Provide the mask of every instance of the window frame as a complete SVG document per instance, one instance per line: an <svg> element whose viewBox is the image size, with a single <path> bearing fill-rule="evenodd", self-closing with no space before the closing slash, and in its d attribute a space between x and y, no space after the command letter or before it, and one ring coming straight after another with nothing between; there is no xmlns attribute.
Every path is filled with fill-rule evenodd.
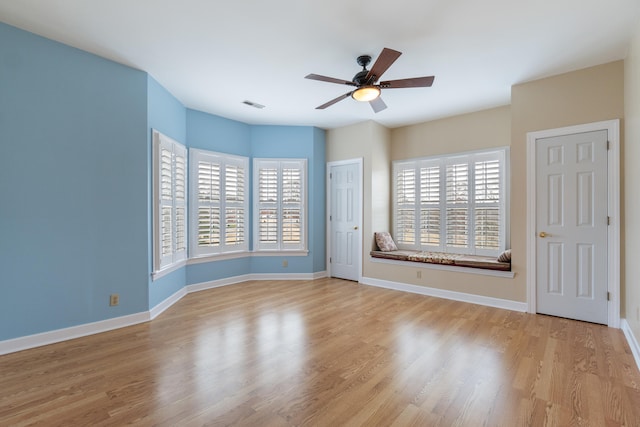
<svg viewBox="0 0 640 427"><path fill-rule="evenodd" d="M251 213L249 207L249 188L250 174L248 157L191 148L189 152L190 167L189 172L189 206L190 210L189 223L189 259L194 259L225 254L248 251L249 245L249 226ZM199 245L199 211L202 206L218 207L220 228L219 235L219 244L215 246L205 246ZM203 202L199 196L199 186L200 162L219 163L219 202ZM227 172L231 167L238 167L244 171L244 182L242 188L244 194L241 202L229 200L227 194L227 182L229 178ZM242 226L240 233L244 238L240 244L229 244L227 240L227 231L229 227L227 215L228 209L240 209L244 211Z"/></svg>
<svg viewBox="0 0 640 427"><path fill-rule="evenodd" d="M291 253L298 252L307 253L307 229L308 225L307 216L307 178L308 170L306 158L286 158L282 159L266 158L253 158L253 207L252 211L253 219L253 250L254 254L281 252ZM300 170L300 202L283 202L283 171L287 168ZM284 218L283 211L287 208L291 210L299 209L300 227L300 241L295 243L286 243L283 238L283 222ZM261 169L276 169L276 184L277 202L260 202ZM260 226L261 209L276 210L276 242L270 243L261 241Z"/></svg>
<svg viewBox="0 0 640 427"><path fill-rule="evenodd" d="M490 149L394 161L392 163L392 172L393 232L398 248L403 249L491 256L497 256L509 246L509 147L498 147ZM421 210L425 209L421 203L424 193L422 189L421 170L436 167L439 171L439 191L437 204L432 202L425 206L439 206L439 238L437 244L421 243ZM499 160L499 203L476 200L476 163ZM476 238L475 216L479 208L497 209L499 218L498 243L497 249L490 249L476 246ZM460 247L449 244L447 230L447 212L452 209L462 209L466 210L467 231L466 235L467 245ZM454 165L466 164L467 168L466 188L461 192L462 196L466 191L466 200L453 201L447 199L447 170ZM399 183L401 171L405 177L412 176L413 182ZM399 184L405 185L399 188Z"/></svg>
<svg viewBox="0 0 640 427"><path fill-rule="evenodd" d="M185 264L188 257L188 176L188 154L186 146L161 133L156 130L152 130L153 154L153 262L153 272L154 276L160 272L168 272ZM163 191L162 185L163 179L163 149L171 152L170 178L171 182L169 191L170 197L162 197ZM171 227L171 249L169 253L163 254L164 241L163 230L162 212L167 209L171 211L170 223ZM179 208L183 211L182 217L183 245L178 245L180 222L177 215ZM179 170L176 159L182 158L183 162L182 170L182 190L176 183L178 182ZM183 195L181 199L179 196L181 191Z"/></svg>

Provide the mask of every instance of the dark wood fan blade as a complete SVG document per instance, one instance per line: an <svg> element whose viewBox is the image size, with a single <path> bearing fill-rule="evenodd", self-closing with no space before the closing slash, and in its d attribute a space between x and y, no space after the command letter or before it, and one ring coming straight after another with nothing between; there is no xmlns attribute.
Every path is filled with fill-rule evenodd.
<svg viewBox="0 0 640 427"><path fill-rule="evenodd" d="M423 77L402 79L396 80L386 81L380 82L379 86L382 88L401 88L424 87L428 87L432 86L435 76L429 76L427 77Z"/></svg>
<svg viewBox="0 0 640 427"><path fill-rule="evenodd" d="M356 84L350 81L343 80L325 76L314 74L310 74L304 77L307 79L309 79L321 81L332 83L343 84L353 86L357 85Z"/></svg>
<svg viewBox="0 0 640 427"><path fill-rule="evenodd" d="M377 113L387 108L387 106L381 98L382 97L377 97L377 98L369 102L371 106L375 113Z"/></svg>
<svg viewBox="0 0 640 427"><path fill-rule="evenodd" d="M384 48L378 57L376 61L367 75L368 84L375 84L382 75L397 59L402 53L388 48Z"/></svg>
<svg viewBox="0 0 640 427"><path fill-rule="evenodd" d="M336 98L324 104L317 107L315 108L318 109L324 109L346 98L350 96L352 92L349 92Z"/></svg>

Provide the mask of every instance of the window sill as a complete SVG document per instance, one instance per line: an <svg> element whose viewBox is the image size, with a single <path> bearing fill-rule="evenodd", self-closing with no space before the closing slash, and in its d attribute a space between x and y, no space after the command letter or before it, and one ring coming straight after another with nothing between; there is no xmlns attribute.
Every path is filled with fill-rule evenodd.
<svg viewBox="0 0 640 427"><path fill-rule="evenodd" d="M212 254L198 257L188 258L187 265L197 264L225 260L242 258L246 257L251 256L251 251L236 251L234 252L228 252L216 254Z"/></svg>
<svg viewBox="0 0 640 427"><path fill-rule="evenodd" d="M198 257L191 258L187 261L187 265L211 262L223 260L234 259L248 257L260 257L283 256L307 256L309 251L307 250L263 250L259 251L247 251L227 252L218 254L214 254Z"/></svg>
<svg viewBox="0 0 640 427"><path fill-rule="evenodd" d="M190 265L213 262L234 259L249 257L264 257L285 256L289 257L304 256L308 256L309 250L263 250L261 251L240 251L215 254L191 258L176 263L157 271L151 273L152 282L159 279L186 265Z"/></svg>
<svg viewBox="0 0 640 427"><path fill-rule="evenodd" d="M251 256L257 257L270 256L307 256L309 252L308 250L300 250L296 249L294 250L265 250L255 251L251 252Z"/></svg>
<svg viewBox="0 0 640 427"><path fill-rule="evenodd" d="M163 277L183 267L187 264L187 260L182 260L180 261L165 267L163 269L156 271L152 272L151 276L152 280L153 281L154 281Z"/></svg>
<svg viewBox="0 0 640 427"><path fill-rule="evenodd" d="M428 263L413 261L395 260L378 258L370 256L369 260L375 263L388 264L407 267L428 269L445 271L460 272L479 275L483 275L497 277L514 278L516 274L512 271L504 271L487 269L471 267L467 267L448 265Z"/></svg>

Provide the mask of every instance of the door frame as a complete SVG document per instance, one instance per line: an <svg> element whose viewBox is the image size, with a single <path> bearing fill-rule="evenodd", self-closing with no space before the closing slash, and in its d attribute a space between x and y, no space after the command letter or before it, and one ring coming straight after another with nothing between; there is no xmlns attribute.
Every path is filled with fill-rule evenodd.
<svg viewBox="0 0 640 427"><path fill-rule="evenodd" d="M536 143L538 139L602 130L607 130L608 134L608 213L610 224L607 229L607 244L608 248L607 261L607 288L609 293L608 310L608 327L620 328L620 129L620 119L610 120L532 132L527 133L527 237L526 241L527 257L527 305L529 313L536 313L536 284L537 276L536 226L537 222L536 211Z"/></svg>
<svg viewBox="0 0 640 427"><path fill-rule="evenodd" d="M331 214L331 177L330 175L332 166L340 166L354 164L358 165L359 187L358 185L359 197L359 205L358 210L355 214L360 224L360 239L357 239L355 250L357 251L357 268L358 284L362 279L362 270L363 254L362 256L364 231L363 222L363 157L338 161L327 162L326 169L326 256L327 276L331 278L331 265L330 261L332 246L332 237L330 216Z"/></svg>

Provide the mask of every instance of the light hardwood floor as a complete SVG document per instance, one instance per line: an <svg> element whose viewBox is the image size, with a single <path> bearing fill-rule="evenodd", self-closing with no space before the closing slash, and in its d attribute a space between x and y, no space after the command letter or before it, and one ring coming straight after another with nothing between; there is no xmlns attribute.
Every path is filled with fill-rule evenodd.
<svg viewBox="0 0 640 427"><path fill-rule="evenodd" d="M640 375L621 331L598 325L545 316L521 313L365 286L335 278L310 281L274 281L250 282L189 294L152 322L0 357L0 425L89 426L134 424L138 425L365 426L571 426L640 426Z"/></svg>

